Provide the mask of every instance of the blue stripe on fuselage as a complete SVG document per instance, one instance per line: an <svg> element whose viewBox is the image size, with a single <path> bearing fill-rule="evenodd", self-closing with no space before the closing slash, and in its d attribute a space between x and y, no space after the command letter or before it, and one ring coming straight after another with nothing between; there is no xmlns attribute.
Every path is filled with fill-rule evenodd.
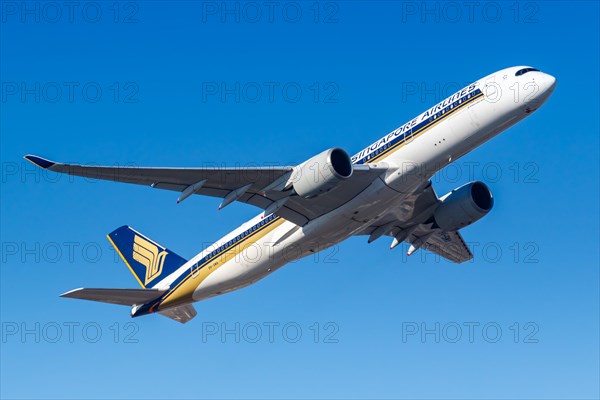
<svg viewBox="0 0 600 400"><path fill-rule="evenodd" d="M351 158L354 164L362 164L366 163L385 152L386 153L393 148L417 135L429 127L441 121L442 119L455 112L470 102L473 98L482 96L481 89L477 89L444 106L445 101L434 107L421 116L422 121L407 129L407 127L410 123L405 124L369 147L364 149ZM433 114L427 115L428 112L433 112Z"/></svg>

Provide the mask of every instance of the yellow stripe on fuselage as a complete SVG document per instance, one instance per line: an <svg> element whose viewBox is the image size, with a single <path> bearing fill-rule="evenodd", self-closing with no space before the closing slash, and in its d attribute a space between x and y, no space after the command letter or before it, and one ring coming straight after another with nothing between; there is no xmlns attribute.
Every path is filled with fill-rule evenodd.
<svg viewBox="0 0 600 400"><path fill-rule="evenodd" d="M460 110L465 106L469 104L473 101L482 97L483 97L483 93L479 93L479 94L469 99L464 102L440 117L429 124L424 126L411 135L411 137L403 140L395 144L369 160L366 161L366 163L372 163L382 159L384 156L388 156L392 153L389 152L394 152L402 147L406 144L407 140L413 140L420 136L427 131L432 128L447 117Z"/></svg>
<svg viewBox="0 0 600 400"><path fill-rule="evenodd" d="M245 238L225 249L201 265L190 271L186 277L181 282L165 295L163 299L159 304L160 308L171 307L185 303L190 302L194 291L204 280L209 275L262 238L285 222L285 219L278 217L277 218L250 234ZM151 313L156 311L156 305L149 309Z"/></svg>

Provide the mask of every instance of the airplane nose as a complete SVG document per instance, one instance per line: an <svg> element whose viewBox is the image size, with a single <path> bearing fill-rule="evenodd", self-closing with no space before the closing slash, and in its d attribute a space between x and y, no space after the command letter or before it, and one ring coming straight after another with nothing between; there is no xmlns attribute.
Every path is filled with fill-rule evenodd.
<svg viewBox="0 0 600 400"><path fill-rule="evenodd" d="M534 79L535 82L538 87L537 93L532 97L528 97L530 98L524 102L528 105L527 112L531 112L539 108L542 104L546 102L555 89L556 85L556 78L553 76L542 72L538 72Z"/></svg>
<svg viewBox="0 0 600 400"><path fill-rule="evenodd" d="M548 96L553 92L556 86L556 78L553 76L548 74L544 74L543 84L544 86L541 90Z"/></svg>

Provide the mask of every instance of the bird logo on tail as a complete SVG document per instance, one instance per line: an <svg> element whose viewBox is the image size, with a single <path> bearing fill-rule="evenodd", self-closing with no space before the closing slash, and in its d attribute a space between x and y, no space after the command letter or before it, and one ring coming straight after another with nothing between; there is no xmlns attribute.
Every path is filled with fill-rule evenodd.
<svg viewBox="0 0 600 400"><path fill-rule="evenodd" d="M146 285L157 277L161 275L164 263L168 252L165 250L159 252L159 249L156 245L140 236L136 235L135 234L133 246L133 259L146 267L145 284Z"/></svg>

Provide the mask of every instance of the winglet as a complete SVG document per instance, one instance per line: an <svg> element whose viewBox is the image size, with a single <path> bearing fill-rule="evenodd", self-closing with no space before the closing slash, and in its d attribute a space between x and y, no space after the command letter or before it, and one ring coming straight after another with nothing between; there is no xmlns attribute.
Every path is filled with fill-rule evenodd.
<svg viewBox="0 0 600 400"><path fill-rule="evenodd" d="M84 289L82 288L77 288L66 292L59 295L59 297L73 297L73 294L78 292Z"/></svg>
<svg viewBox="0 0 600 400"><path fill-rule="evenodd" d="M44 169L48 169L55 165L56 163L47 159L34 155L25 155L24 158L35 165L39 167Z"/></svg>

